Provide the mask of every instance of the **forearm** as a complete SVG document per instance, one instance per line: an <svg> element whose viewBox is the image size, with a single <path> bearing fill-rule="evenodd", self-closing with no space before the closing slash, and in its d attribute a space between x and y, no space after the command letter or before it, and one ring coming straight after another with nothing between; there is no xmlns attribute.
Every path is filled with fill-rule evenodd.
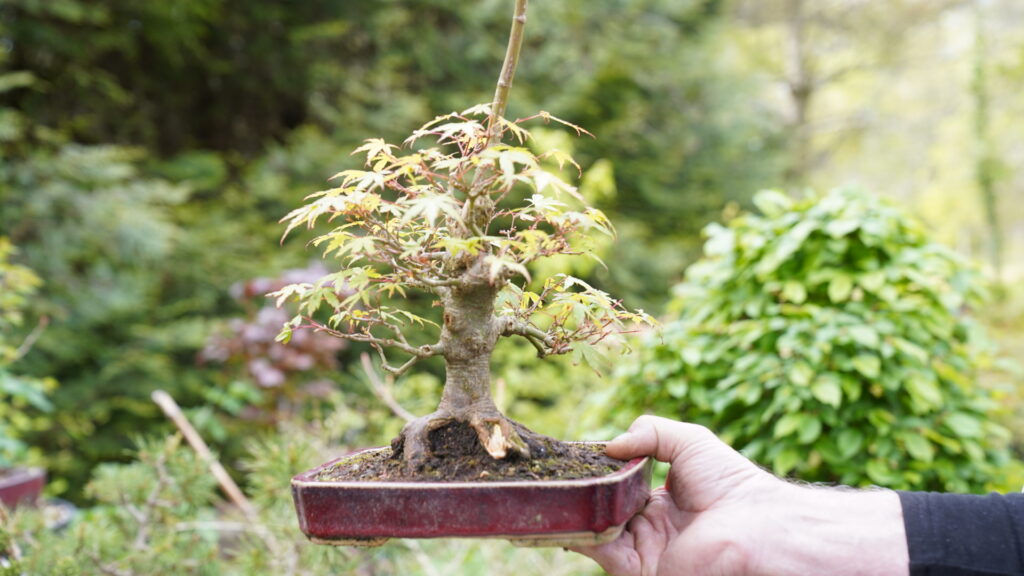
<svg viewBox="0 0 1024 576"><path fill-rule="evenodd" d="M873 575L907 575L909 571L909 558L901 504L897 493L887 490L863 490L805 487L785 483L779 489L779 496L775 498L773 520L769 522L765 536L751 553L756 564L766 567L762 574L782 575L828 574L838 576Z"/></svg>

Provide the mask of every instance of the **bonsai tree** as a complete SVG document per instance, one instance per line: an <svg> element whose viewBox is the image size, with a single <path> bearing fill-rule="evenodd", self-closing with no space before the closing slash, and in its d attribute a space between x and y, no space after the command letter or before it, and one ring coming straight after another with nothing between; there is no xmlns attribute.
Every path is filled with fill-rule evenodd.
<svg viewBox="0 0 1024 576"><path fill-rule="evenodd" d="M384 369L397 377L425 358L443 357L447 374L438 410L408 423L392 446L411 464L421 463L430 454L429 433L457 421L470 425L492 458L527 457L543 448L537 435L504 416L493 403L490 388L490 357L500 338L518 336L531 342L540 357L573 351L584 360L593 355L593 346L636 321L651 322L643 312L630 312L607 294L568 274L548 278L532 291L528 264L555 255L591 256L585 241L588 233L615 234L604 213L588 205L574 187L559 177L554 168L580 167L559 149L535 153L524 146L530 137L523 125L529 121L558 122L583 135L586 131L543 112L513 121L504 117L523 38L528 0L516 0L508 47L492 103L435 118L416 131L400 147L372 138L353 152L365 154L365 169L346 170L334 176L339 186L310 195L309 203L286 215L287 232L326 219L337 227L312 241L341 266L314 283L293 284L273 293L279 305L290 299L298 300L300 313L287 323L279 337L286 342L296 328L309 328L352 341L368 343L379 352ZM416 291L428 293L443 311L440 324L416 315L393 302ZM416 345L409 329L439 331L437 341ZM396 352L404 356L400 363L391 359Z"/></svg>

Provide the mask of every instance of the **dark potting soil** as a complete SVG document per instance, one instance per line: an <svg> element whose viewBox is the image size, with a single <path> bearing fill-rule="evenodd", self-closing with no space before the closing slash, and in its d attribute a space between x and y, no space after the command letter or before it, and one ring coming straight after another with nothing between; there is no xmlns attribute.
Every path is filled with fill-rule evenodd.
<svg viewBox="0 0 1024 576"><path fill-rule="evenodd" d="M526 459L512 456L499 460L492 458L480 444L475 431L465 424L457 422L432 432L430 436L432 454L420 469L414 470L404 462L401 453L389 448L344 459L318 474L317 481L505 481L556 480L580 479L603 476L621 469L627 462L608 457L604 452L604 444L568 443L541 436L530 438L532 458Z"/></svg>

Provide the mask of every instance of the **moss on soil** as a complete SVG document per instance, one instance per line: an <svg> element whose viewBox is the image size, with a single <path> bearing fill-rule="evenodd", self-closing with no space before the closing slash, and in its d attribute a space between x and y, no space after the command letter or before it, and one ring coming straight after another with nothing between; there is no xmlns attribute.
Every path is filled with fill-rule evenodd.
<svg viewBox="0 0 1024 576"><path fill-rule="evenodd" d="M356 455L342 460L319 474L317 480L326 481L514 481L579 479L603 476L621 469L626 462L605 456L603 444L568 443L540 436L541 442L531 442L532 459L512 458L496 460L489 456L479 442L474 431L463 423L455 423L431 433L430 439L433 455L418 469L410 469L399 454L391 448Z"/></svg>

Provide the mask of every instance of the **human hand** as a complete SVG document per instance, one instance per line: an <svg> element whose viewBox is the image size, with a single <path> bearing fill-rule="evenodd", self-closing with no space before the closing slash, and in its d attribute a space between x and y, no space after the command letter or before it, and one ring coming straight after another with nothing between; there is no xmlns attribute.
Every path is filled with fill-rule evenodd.
<svg viewBox="0 0 1024 576"><path fill-rule="evenodd" d="M703 427L645 415L636 420L626 433L607 444L608 455L624 460L646 454L671 465L665 488L654 490L644 510L630 521L619 539L601 546L574 549L594 559L612 576L706 576L812 574L908 574L908 558L899 499L894 492L809 488L791 485L758 468Z"/></svg>

